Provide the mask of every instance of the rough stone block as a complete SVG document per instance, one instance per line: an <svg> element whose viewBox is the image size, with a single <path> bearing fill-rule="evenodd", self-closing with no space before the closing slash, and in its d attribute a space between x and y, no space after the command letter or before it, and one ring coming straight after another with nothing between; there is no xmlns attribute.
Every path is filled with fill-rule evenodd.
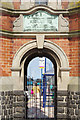
<svg viewBox="0 0 80 120"><path fill-rule="evenodd" d="M5 109L6 107L6 105L2 105L2 109Z"/></svg>
<svg viewBox="0 0 80 120"><path fill-rule="evenodd" d="M65 114L57 114L57 118L60 119L65 119L69 117Z"/></svg>
<svg viewBox="0 0 80 120"><path fill-rule="evenodd" d="M26 108L18 107L16 108L16 112L23 113L23 112L25 109Z"/></svg>
<svg viewBox="0 0 80 120"><path fill-rule="evenodd" d="M14 118L24 118L25 114L24 116L24 112L23 114L14 114Z"/></svg>
<svg viewBox="0 0 80 120"><path fill-rule="evenodd" d="M77 108L75 111L75 115L78 115L79 114L79 110Z"/></svg>
<svg viewBox="0 0 80 120"><path fill-rule="evenodd" d="M72 100L72 95L70 95L69 98L70 99Z"/></svg>
<svg viewBox="0 0 80 120"><path fill-rule="evenodd" d="M77 99L76 100L79 98L77 97L79 96L75 95L74 94L73 99Z"/></svg>
<svg viewBox="0 0 80 120"><path fill-rule="evenodd" d="M79 104L79 100L76 100L76 104Z"/></svg>
<svg viewBox="0 0 80 120"><path fill-rule="evenodd" d="M14 103L13 106L16 107L24 107L25 105L23 102L21 103Z"/></svg>
<svg viewBox="0 0 80 120"><path fill-rule="evenodd" d="M64 97L58 97L57 100L59 101L63 101L64 99Z"/></svg>
<svg viewBox="0 0 80 120"><path fill-rule="evenodd" d="M12 108L14 106L12 104L8 104L7 107L8 108Z"/></svg>
<svg viewBox="0 0 80 120"><path fill-rule="evenodd" d="M76 94L74 93L76 92L71 92L72 95Z"/></svg>
<svg viewBox="0 0 80 120"><path fill-rule="evenodd" d="M17 101L24 101L24 96L22 97L17 97Z"/></svg>
<svg viewBox="0 0 80 120"><path fill-rule="evenodd" d="M4 92L1 92L1 96L4 96Z"/></svg>
<svg viewBox="0 0 80 120"><path fill-rule="evenodd" d="M0 109L0 115L2 115L2 109Z"/></svg>
<svg viewBox="0 0 80 120"><path fill-rule="evenodd" d="M78 120L78 117L77 116L73 116L72 115L71 120Z"/></svg>
<svg viewBox="0 0 80 120"><path fill-rule="evenodd" d="M67 107L67 103L58 102L58 107Z"/></svg>
<svg viewBox="0 0 80 120"><path fill-rule="evenodd" d="M8 94L7 90L5 93L5 96L9 95Z"/></svg>
<svg viewBox="0 0 80 120"><path fill-rule="evenodd" d="M72 104L68 106L71 108L75 108L73 109L77 108L77 105Z"/></svg>
<svg viewBox="0 0 80 120"><path fill-rule="evenodd" d="M13 95L15 96L19 96L23 95L24 97L24 91L13 91Z"/></svg>
<svg viewBox="0 0 80 120"><path fill-rule="evenodd" d="M69 113L70 115L74 115L74 109L69 109Z"/></svg>
<svg viewBox="0 0 80 120"><path fill-rule="evenodd" d="M76 92L77 95L80 95L80 92Z"/></svg>
<svg viewBox="0 0 80 120"><path fill-rule="evenodd" d="M58 113L64 113L64 108L58 107L57 110Z"/></svg>
<svg viewBox="0 0 80 120"><path fill-rule="evenodd" d="M13 102L16 102L16 97L13 97Z"/></svg>
<svg viewBox="0 0 80 120"><path fill-rule="evenodd" d="M68 92L66 91L57 91L57 95L60 96L67 96L68 94Z"/></svg>
<svg viewBox="0 0 80 120"><path fill-rule="evenodd" d="M1 101L1 97L0 95L0 99Z"/></svg>
<svg viewBox="0 0 80 120"><path fill-rule="evenodd" d="M75 104L75 100L71 100L71 104Z"/></svg>
<svg viewBox="0 0 80 120"><path fill-rule="evenodd" d="M80 109L80 103L78 106L78 109Z"/></svg>
<svg viewBox="0 0 80 120"><path fill-rule="evenodd" d="M7 115L7 110L4 110L4 116Z"/></svg>
<svg viewBox="0 0 80 120"><path fill-rule="evenodd" d="M6 98L4 95L2 98L2 100L3 102Z"/></svg>

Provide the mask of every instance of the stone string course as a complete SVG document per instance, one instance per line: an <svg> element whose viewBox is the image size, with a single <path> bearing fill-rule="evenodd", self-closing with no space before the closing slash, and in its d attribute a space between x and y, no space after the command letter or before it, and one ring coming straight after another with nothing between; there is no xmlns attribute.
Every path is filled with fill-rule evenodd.
<svg viewBox="0 0 80 120"><path fill-rule="evenodd" d="M8 91L4 92L0 92L0 114L1 120L23 120L25 117L25 102L24 91ZM62 91L58 91L57 94L57 120L80 120L80 92L72 92Z"/></svg>

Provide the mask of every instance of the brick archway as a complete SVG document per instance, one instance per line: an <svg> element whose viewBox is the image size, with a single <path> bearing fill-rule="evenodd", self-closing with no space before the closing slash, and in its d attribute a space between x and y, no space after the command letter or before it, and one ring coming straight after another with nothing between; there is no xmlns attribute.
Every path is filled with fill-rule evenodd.
<svg viewBox="0 0 80 120"><path fill-rule="evenodd" d="M55 60L57 64L57 77L58 83L57 81L58 87L59 90L65 89L63 90L67 90L67 88L69 81L69 69L70 71L68 60L66 55L62 49L56 44L48 40L45 40L44 42L43 49L42 49L43 51L45 47L46 48L52 51L52 53L50 53ZM21 66L21 61L24 55L29 51L35 48L39 49L37 47L37 43L35 39L34 41L32 41L28 43L23 45L17 52L14 57L12 66L11 71L12 69L12 76L22 77L21 75L21 71L23 68L23 66ZM25 60L28 56L28 55L24 58L23 63L23 65Z"/></svg>

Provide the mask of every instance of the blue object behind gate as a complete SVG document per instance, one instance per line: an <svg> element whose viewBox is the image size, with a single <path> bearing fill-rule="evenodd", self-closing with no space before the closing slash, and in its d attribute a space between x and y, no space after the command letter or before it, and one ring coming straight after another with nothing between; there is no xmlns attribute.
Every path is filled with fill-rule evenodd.
<svg viewBox="0 0 80 120"><path fill-rule="evenodd" d="M55 107L52 105L46 105L46 96L55 96L53 95L48 95L46 94L47 84L46 76L54 76L54 74L46 74L46 72L43 76L43 108L46 107Z"/></svg>

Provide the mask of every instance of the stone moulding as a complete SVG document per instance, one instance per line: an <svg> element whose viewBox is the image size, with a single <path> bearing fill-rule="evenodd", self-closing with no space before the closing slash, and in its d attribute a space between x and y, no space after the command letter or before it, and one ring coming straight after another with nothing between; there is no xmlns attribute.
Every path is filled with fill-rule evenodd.
<svg viewBox="0 0 80 120"><path fill-rule="evenodd" d="M66 55L62 49L63 48L61 48L56 44L48 40L45 40L44 38L44 43L43 41L42 46L40 43L41 47L43 48L38 48L37 43L37 41L35 40L33 40L27 43L20 47L18 51L16 53L13 59L12 68L17 68L21 67L23 70L23 66L21 66L21 62L25 63L24 62L26 58L27 59L29 56L30 58L29 54L27 54L27 57L26 55L23 61L21 61L23 57L26 53L28 53L28 51L32 50L32 54L33 52L33 51L35 48L44 50L45 47L46 49L50 50L48 54L52 56L55 60L58 66L58 72L61 67L64 69L66 69L66 71L60 71L61 77L60 75L61 79L60 77L61 81L61 84L59 84L59 88L57 88L61 90L61 88L67 90L67 87L69 79L69 71L68 67L69 69L69 64L68 59ZM13 72L12 70L12 76L22 77L21 76L20 71L18 71L14 70ZM51 50L53 53L53 54L50 52ZM66 82L66 84L63 83ZM64 87L61 87L62 86Z"/></svg>
<svg viewBox="0 0 80 120"><path fill-rule="evenodd" d="M61 71L70 71L72 69L70 67L66 68L61 67L60 70Z"/></svg>
<svg viewBox="0 0 80 120"><path fill-rule="evenodd" d="M37 5L39 6L35 6L27 10L28 9L22 10L17 10L5 8L1 7L0 10L1 15L2 13L7 15L10 14L12 16L19 16L21 14L27 14L35 12L35 10L43 9L47 11L48 11L53 14L57 14L58 16L58 14L71 15L77 13L79 13L80 9L80 7L77 8L67 9L62 10L64 9L53 9L47 6L43 5Z"/></svg>
<svg viewBox="0 0 80 120"><path fill-rule="evenodd" d="M19 37L22 38L34 38L35 39L37 34L41 34L45 36L43 37L47 39L48 38L69 38L77 36L80 36L80 31L68 32L14 32L6 31L2 30L1 32L0 30L0 35L2 36L6 36L12 38L16 38L14 37L19 38Z"/></svg>
<svg viewBox="0 0 80 120"><path fill-rule="evenodd" d="M7 14L5 13L10 14L14 16L17 15L17 16L21 14L29 14L33 13L38 10L41 9L47 11L52 14L58 14L56 15L61 14L69 14L68 10L63 10L59 9L61 10L56 10L44 5L37 5L39 6L35 6L27 10L17 10L4 8L0 8L0 12L1 11L4 13L2 14Z"/></svg>
<svg viewBox="0 0 80 120"><path fill-rule="evenodd" d="M12 71L20 71L21 69L21 67L17 67L16 69L16 67L12 67L11 70Z"/></svg>

